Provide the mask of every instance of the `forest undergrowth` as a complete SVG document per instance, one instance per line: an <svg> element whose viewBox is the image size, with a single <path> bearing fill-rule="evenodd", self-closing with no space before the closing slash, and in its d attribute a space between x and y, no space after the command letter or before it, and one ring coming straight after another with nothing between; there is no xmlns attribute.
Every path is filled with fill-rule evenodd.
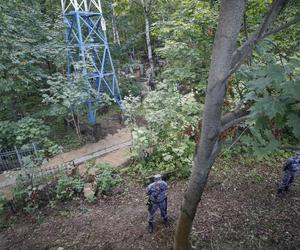
<svg viewBox="0 0 300 250"><path fill-rule="evenodd" d="M164 227L158 215L153 235L147 232L147 214L146 199L143 182L137 178L129 177L123 173L123 181L106 195L99 194L95 203L89 203L78 197L70 201L52 201L47 206L37 210L24 212L14 215L8 228L2 230L0 249L56 249L60 247L67 249L172 249L173 239L176 220L178 216L181 200L187 184L187 180L178 180L170 181L169 202L169 213L171 225L168 229ZM300 244L300 231L298 224L300 217L298 210L300 203L300 181L296 180L288 194L282 198L276 198L276 188L281 176L281 163L279 159L273 161L259 162L249 158L236 157L228 159L219 159L209 178L209 182L199 207L192 231L192 243L194 249L296 249Z"/></svg>

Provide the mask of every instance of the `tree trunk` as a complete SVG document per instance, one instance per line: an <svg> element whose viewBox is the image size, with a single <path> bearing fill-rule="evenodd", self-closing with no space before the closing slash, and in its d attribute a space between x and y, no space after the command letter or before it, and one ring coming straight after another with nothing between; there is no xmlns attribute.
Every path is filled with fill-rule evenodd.
<svg viewBox="0 0 300 250"><path fill-rule="evenodd" d="M79 115L77 115L77 120L74 113L74 111L71 111L72 119L76 132L77 135L80 142L82 141L80 127Z"/></svg>
<svg viewBox="0 0 300 250"><path fill-rule="evenodd" d="M147 6L144 0L141 0L142 5L144 13L145 25L146 41L147 47L148 59L150 66L149 78L148 83L153 90L154 88L154 84L153 86L152 78L154 74L154 65L152 49L150 32L150 28L149 11L149 6Z"/></svg>
<svg viewBox="0 0 300 250"><path fill-rule="evenodd" d="M40 7L42 14L46 14L47 10L46 4L46 0L40 0Z"/></svg>
<svg viewBox="0 0 300 250"><path fill-rule="evenodd" d="M192 227L192 223L197 210L198 202L199 204L212 165L216 158L220 148L218 143L218 139L221 128L221 120L222 108L226 92L227 78L231 68L232 55L236 47L238 35L242 24L245 7L245 0L222 0L218 28L216 34L212 56L211 64L209 74L207 91L205 101L205 105L200 142L197 147L192 174L189 183L188 188L185 194L175 235L174 250L183 250L190 249L189 236Z"/></svg>
<svg viewBox="0 0 300 250"><path fill-rule="evenodd" d="M150 33L150 25L149 18L147 14L145 14L145 24L146 40L147 46L148 58L150 66L152 73L154 72L154 66L152 50L151 40Z"/></svg>
<svg viewBox="0 0 300 250"><path fill-rule="evenodd" d="M116 20L115 9L112 1L111 7L112 5L112 23L113 35L114 43L119 45L119 46L121 45L120 40L119 33L117 27Z"/></svg>

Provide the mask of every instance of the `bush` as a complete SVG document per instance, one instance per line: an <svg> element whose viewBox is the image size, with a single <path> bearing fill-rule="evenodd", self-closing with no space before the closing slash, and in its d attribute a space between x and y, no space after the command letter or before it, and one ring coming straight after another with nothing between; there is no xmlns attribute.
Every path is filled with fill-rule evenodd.
<svg viewBox="0 0 300 250"><path fill-rule="evenodd" d="M7 227L8 223L7 216L7 201L3 193L0 192L0 228L4 228Z"/></svg>
<svg viewBox="0 0 300 250"><path fill-rule="evenodd" d="M45 125L43 121L39 119L35 119L30 117L26 117L18 121L17 125L16 136L16 143L20 145L30 143L33 141L39 141L48 136L50 129L49 127Z"/></svg>
<svg viewBox="0 0 300 250"><path fill-rule="evenodd" d="M120 85L120 89L122 96L127 96L131 95L133 96L137 96L141 95L143 88L143 83L138 81L134 78L129 78L121 77L119 81L123 83Z"/></svg>
<svg viewBox="0 0 300 250"><path fill-rule="evenodd" d="M78 195L83 191L84 185L84 181L79 177L62 176L58 181L56 188L56 198L62 201L69 200Z"/></svg>
<svg viewBox="0 0 300 250"><path fill-rule="evenodd" d="M195 138L197 138L198 123L202 110L202 106L195 101L194 93L182 94L178 91L177 86L169 85L165 82L157 85L157 90L149 93L142 102L139 98L129 97L123 102L126 108L127 124L132 133L133 144L132 149L132 155L139 164L139 170L147 175L158 171L165 172L176 172L177 177L185 177L189 176L195 149ZM139 122L139 114L146 120L142 126Z"/></svg>
<svg viewBox="0 0 300 250"><path fill-rule="evenodd" d="M44 205L48 204L49 200L53 197L53 183L42 185L35 185L33 182L33 177L29 174L22 174L24 175L19 175L17 179L16 186L13 191L13 203L14 209L19 210L24 210L28 212L33 211L39 208Z"/></svg>
<svg viewBox="0 0 300 250"><path fill-rule="evenodd" d="M36 119L31 117L26 117L16 122L6 121L0 121L0 148L10 148L16 145L20 146L29 145L34 142L38 144L43 150L39 150L41 154L42 152L45 156L49 157L54 155L61 151L60 147L49 139L48 140L49 135L50 127L44 124L44 121L40 119Z"/></svg>
<svg viewBox="0 0 300 250"><path fill-rule="evenodd" d="M0 148L9 148L13 147L15 143L15 139L16 135L17 125L15 122L9 121L0 121Z"/></svg>
<svg viewBox="0 0 300 250"><path fill-rule="evenodd" d="M30 193L32 192L32 188L30 184L30 176L20 175L17 177L15 189L14 187L13 191L13 202L16 209L22 209L29 205L28 204L30 200Z"/></svg>
<svg viewBox="0 0 300 250"><path fill-rule="evenodd" d="M105 194L112 188L116 186L121 180L120 176L114 174L113 170L110 164L105 163L103 164L99 164L95 166L97 168L96 177L96 182L100 193Z"/></svg>

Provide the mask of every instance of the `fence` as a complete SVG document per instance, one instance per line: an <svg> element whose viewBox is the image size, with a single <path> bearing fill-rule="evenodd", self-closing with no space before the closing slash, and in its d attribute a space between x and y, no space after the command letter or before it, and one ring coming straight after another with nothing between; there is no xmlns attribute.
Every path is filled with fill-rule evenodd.
<svg viewBox="0 0 300 250"><path fill-rule="evenodd" d="M54 178L56 178L66 173L73 173L77 166L85 162L105 155L120 149L132 146L132 142L133 141L129 140L124 142L107 147L73 160L59 164L54 165L44 164L31 167L25 166L22 165L22 171L15 171L13 177L12 175L5 179L0 181L0 188L6 188L15 186L17 177L21 174L27 178L27 181L30 181L31 185L44 184L48 182ZM31 150L31 154L34 154L36 152L35 145L33 145ZM21 153L21 150L14 150L16 156L16 152Z"/></svg>
<svg viewBox="0 0 300 250"><path fill-rule="evenodd" d="M1 172L18 168L20 168L23 166L23 162L22 158L28 156L37 155L37 148L35 144L33 142L30 147L22 148L18 149L16 146L13 150L5 151L0 151L0 172Z"/></svg>

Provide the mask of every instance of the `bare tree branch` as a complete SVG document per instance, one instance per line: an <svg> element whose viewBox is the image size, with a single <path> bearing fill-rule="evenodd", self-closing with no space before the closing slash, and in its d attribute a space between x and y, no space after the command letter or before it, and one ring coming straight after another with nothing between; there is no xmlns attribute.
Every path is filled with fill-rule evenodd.
<svg viewBox="0 0 300 250"><path fill-rule="evenodd" d="M244 61L252 52L253 49L258 42L264 38L264 36L271 26L276 19L276 18L281 11L284 7L287 4L288 0L273 0L272 4L264 20L258 28L252 37L248 39L245 43L234 52L232 61L231 65L232 71L231 69L230 74L233 74L239 67Z"/></svg>
<svg viewBox="0 0 300 250"><path fill-rule="evenodd" d="M237 106L237 107L234 111L224 114L221 119L221 125L224 126L228 123L232 122L232 121L241 117L246 116L250 113L249 112L246 108L242 108L239 106Z"/></svg>
<svg viewBox="0 0 300 250"><path fill-rule="evenodd" d="M265 34L262 38L263 39L267 37L268 36L272 35L288 28L293 25L298 23L299 21L300 23L300 15L298 16L291 21L281 26L276 29L274 29Z"/></svg>
<svg viewBox="0 0 300 250"><path fill-rule="evenodd" d="M242 103L243 102L239 103L234 111L224 114L221 119L221 129L220 133L224 132L226 130L249 118L250 111L246 108L241 108L242 104Z"/></svg>
<svg viewBox="0 0 300 250"><path fill-rule="evenodd" d="M230 128L248 119L249 117L249 115L245 115L247 116L243 116L233 120L229 122L222 126L221 131L221 133Z"/></svg>

